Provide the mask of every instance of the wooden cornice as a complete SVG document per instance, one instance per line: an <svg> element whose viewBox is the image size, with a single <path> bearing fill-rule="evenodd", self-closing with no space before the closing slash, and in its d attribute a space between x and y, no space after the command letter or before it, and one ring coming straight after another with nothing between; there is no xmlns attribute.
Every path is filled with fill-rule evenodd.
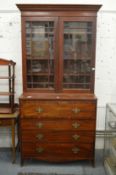
<svg viewBox="0 0 116 175"><path fill-rule="evenodd" d="M33 11L37 12L38 11L53 11L51 12L56 11L87 11L87 12L89 11L96 12L100 9L101 5L85 5L69 4L17 4L15 5L19 8L21 12L28 11L28 12Z"/></svg>

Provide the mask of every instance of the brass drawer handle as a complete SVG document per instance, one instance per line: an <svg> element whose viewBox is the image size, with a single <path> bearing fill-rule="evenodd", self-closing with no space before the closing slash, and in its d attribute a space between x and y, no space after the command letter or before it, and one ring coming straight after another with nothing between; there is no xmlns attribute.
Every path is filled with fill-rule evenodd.
<svg viewBox="0 0 116 175"><path fill-rule="evenodd" d="M42 140L44 136L43 134L39 134L36 136L38 140Z"/></svg>
<svg viewBox="0 0 116 175"><path fill-rule="evenodd" d="M80 112L80 109L79 108L75 108L71 110L73 111L72 112L76 114Z"/></svg>
<svg viewBox="0 0 116 175"><path fill-rule="evenodd" d="M41 113L43 112L43 109L40 107L36 109L36 112Z"/></svg>
<svg viewBox="0 0 116 175"><path fill-rule="evenodd" d="M72 151L75 155L76 154L81 150L79 148L75 147L73 149L72 147Z"/></svg>
<svg viewBox="0 0 116 175"><path fill-rule="evenodd" d="M78 139L79 141L80 136L76 134L72 135L73 139L77 141Z"/></svg>
<svg viewBox="0 0 116 175"><path fill-rule="evenodd" d="M80 124L76 122L74 122L73 124L72 122L72 127L76 129L80 127Z"/></svg>
<svg viewBox="0 0 116 175"><path fill-rule="evenodd" d="M36 122L36 126L41 129L43 127L43 123L42 122L38 122L37 124Z"/></svg>
<svg viewBox="0 0 116 175"><path fill-rule="evenodd" d="M44 148L40 147L36 149L37 153L42 153L44 150Z"/></svg>

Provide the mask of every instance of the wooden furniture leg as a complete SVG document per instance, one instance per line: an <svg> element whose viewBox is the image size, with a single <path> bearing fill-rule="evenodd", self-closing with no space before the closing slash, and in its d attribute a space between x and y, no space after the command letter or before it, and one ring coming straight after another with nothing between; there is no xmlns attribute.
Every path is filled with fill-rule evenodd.
<svg viewBox="0 0 116 175"><path fill-rule="evenodd" d="M12 155L13 153L12 157L13 157L12 163L15 163L16 158L15 145L15 119L12 119Z"/></svg>
<svg viewBox="0 0 116 175"><path fill-rule="evenodd" d="M0 114L0 127L10 127L11 131L11 135L12 149L12 163L15 163L16 159L16 153L15 138L15 129L16 123L18 126L18 120L19 112L17 109L16 112L11 114ZM19 139L19 136L18 137Z"/></svg>

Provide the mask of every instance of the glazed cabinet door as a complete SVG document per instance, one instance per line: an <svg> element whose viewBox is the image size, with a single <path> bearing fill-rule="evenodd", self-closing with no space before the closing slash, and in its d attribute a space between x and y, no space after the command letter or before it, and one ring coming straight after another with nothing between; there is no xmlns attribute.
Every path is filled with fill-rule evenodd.
<svg viewBox="0 0 116 175"><path fill-rule="evenodd" d="M23 31L22 33L23 45L23 81L24 91L50 91L59 92L68 91L85 92L89 93L94 91L94 82L95 60L95 33L96 23L94 17L23 17L22 27Z"/></svg>
<svg viewBox="0 0 116 175"><path fill-rule="evenodd" d="M23 20L22 24L22 28L23 32L22 31L23 56L23 81L24 90L26 91L49 90L51 91L55 89L56 84L55 79L55 75L56 75L55 71L57 71L57 67L56 60L57 60L56 55L56 41L57 39L55 33L56 35L57 25L57 17L28 17L24 17Z"/></svg>
<svg viewBox="0 0 116 175"><path fill-rule="evenodd" d="M60 18L60 36L61 34L60 47L61 50L60 55L60 61L62 66L60 67L61 71L60 70L61 74L60 76L62 84L61 85L61 89L66 90L74 90L86 92L92 92L94 88L93 86L94 82L94 64L95 56L94 54L95 50L94 46L95 40L95 22L92 18L88 17L83 18L81 17L64 17Z"/></svg>

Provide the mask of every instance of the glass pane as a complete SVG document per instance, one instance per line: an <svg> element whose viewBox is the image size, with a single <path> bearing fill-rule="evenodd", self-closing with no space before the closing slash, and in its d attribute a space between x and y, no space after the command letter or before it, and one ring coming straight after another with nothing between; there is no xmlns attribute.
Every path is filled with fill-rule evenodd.
<svg viewBox="0 0 116 175"><path fill-rule="evenodd" d="M90 87L90 79L91 63L92 53L91 55L92 45L92 23L90 22L64 22L64 56L63 54L64 60L64 69L63 86L64 88L89 89Z"/></svg>
<svg viewBox="0 0 116 175"><path fill-rule="evenodd" d="M27 87L30 88L44 88L53 89L54 87L54 41L54 22L50 21L34 21L30 22L26 22L26 44L27 62Z"/></svg>

